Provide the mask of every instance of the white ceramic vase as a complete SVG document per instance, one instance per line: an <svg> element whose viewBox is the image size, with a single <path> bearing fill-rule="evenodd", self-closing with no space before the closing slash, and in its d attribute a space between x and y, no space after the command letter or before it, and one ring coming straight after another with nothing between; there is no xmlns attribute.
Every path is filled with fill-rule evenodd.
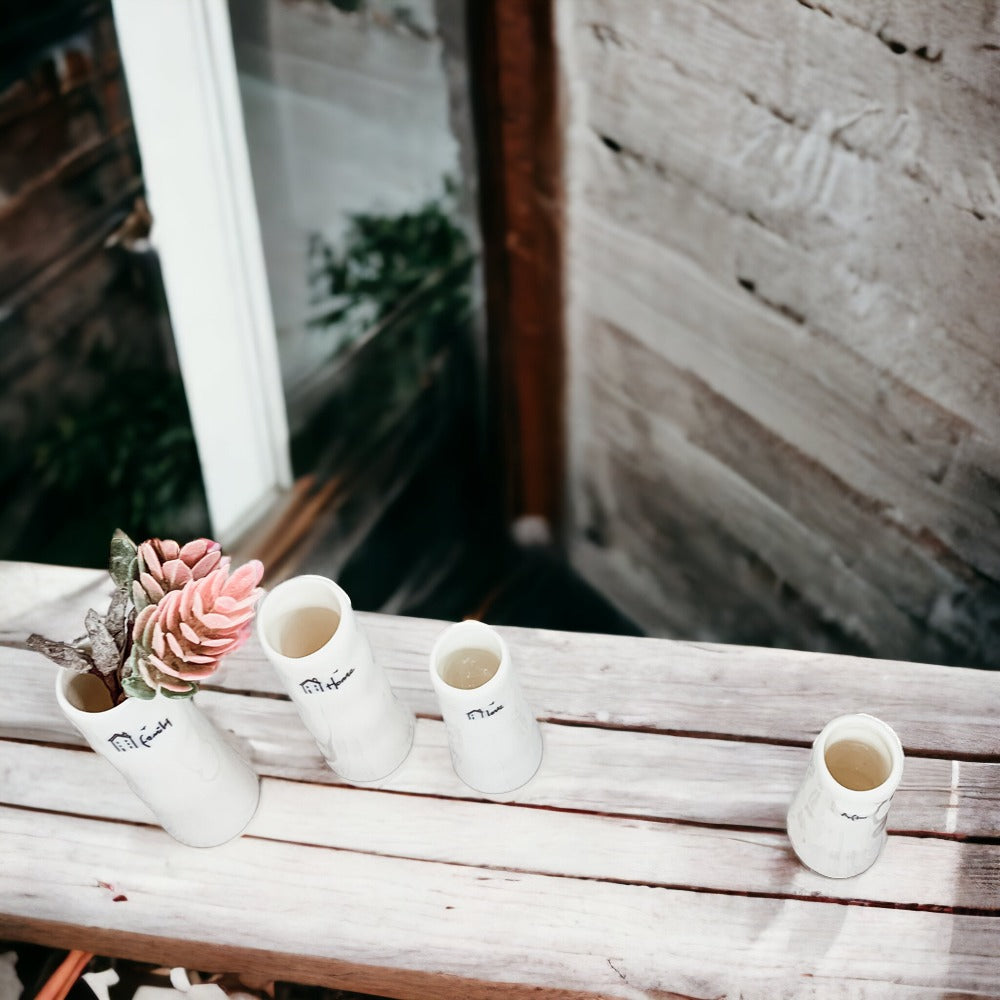
<svg viewBox="0 0 1000 1000"><path fill-rule="evenodd" d="M827 877L844 878L860 874L874 864L886 843L886 826L892 797L902 777L904 757L901 743L892 728L877 718L864 714L843 715L828 723L814 741L807 770L787 813L787 831L796 854L806 866ZM835 779L827 765L826 754L828 748L842 740L858 740L876 750L884 765L885 780L876 787L863 791L849 789Z"/></svg>
<svg viewBox="0 0 1000 1000"><path fill-rule="evenodd" d="M56 698L61 710L94 750L110 762L173 838L194 848L217 846L239 835L252 819L259 801L259 778L253 769L199 710L192 698L172 699L159 695L149 700L130 698L111 708L105 688L95 676L59 670L56 682Z"/></svg>
<svg viewBox="0 0 1000 1000"><path fill-rule="evenodd" d="M495 630L480 622L469 620L449 626L437 639L430 658L430 674L447 730L453 766L458 776L473 789L490 794L509 792L526 783L536 772L541 762L543 745L541 731L517 680L506 643ZM498 657L499 665L494 675L479 687L464 689L452 686L442 677L442 667L449 656L461 649L488 650Z"/></svg>
<svg viewBox="0 0 1000 1000"><path fill-rule="evenodd" d="M356 618L349 597L336 583L322 576L306 575L286 580L266 595L257 612L258 635L265 654L276 670L288 694L331 769L347 781L363 784L378 781L388 776L403 762L412 746L415 722L413 713L396 699L384 670L374 662L370 645ZM340 616L335 632L317 650L297 657L286 654L295 647L296 636L288 632L304 612L326 608Z"/></svg>

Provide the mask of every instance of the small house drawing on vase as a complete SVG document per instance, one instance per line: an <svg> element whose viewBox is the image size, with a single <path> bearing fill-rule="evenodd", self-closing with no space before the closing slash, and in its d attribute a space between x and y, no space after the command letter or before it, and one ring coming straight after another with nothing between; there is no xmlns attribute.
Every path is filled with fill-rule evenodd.
<svg viewBox="0 0 1000 1000"><path fill-rule="evenodd" d="M125 752L129 750L136 749L137 745L133 738L126 732L121 732L112 735L108 740L115 748L118 752Z"/></svg>
<svg viewBox="0 0 1000 1000"><path fill-rule="evenodd" d="M300 686L305 694L320 693L325 689L323 683L316 677L312 677L300 682Z"/></svg>

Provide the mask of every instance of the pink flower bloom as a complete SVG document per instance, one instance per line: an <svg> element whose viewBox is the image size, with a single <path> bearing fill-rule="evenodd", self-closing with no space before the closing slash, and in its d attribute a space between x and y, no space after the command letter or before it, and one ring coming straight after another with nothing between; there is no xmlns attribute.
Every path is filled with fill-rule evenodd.
<svg viewBox="0 0 1000 1000"><path fill-rule="evenodd" d="M148 604L139 611L133 627L133 659L143 680L152 688L182 693L217 671L222 658L240 647L251 633L256 604L263 592L258 586L263 574L263 565L257 560L250 561L229 575L228 564L195 575L206 556L219 551L206 549L199 557L193 548L185 561L183 549L174 554L165 546L177 543L160 543L160 550L152 550L164 580L176 582L184 575L181 569L164 570L166 565L180 563L188 573L186 580L178 586L171 585L155 603ZM147 554L143 552L143 561L150 567ZM166 564L159 560L160 554L166 554ZM192 558L194 569L187 564Z"/></svg>
<svg viewBox="0 0 1000 1000"><path fill-rule="evenodd" d="M174 540L149 539L138 546L139 576L133 585L133 598L137 607L142 608L148 604L156 604L168 593L181 589L191 581L204 579L209 573L219 569L228 570L231 559L222 556L219 543L207 538L199 538L181 546Z"/></svg>

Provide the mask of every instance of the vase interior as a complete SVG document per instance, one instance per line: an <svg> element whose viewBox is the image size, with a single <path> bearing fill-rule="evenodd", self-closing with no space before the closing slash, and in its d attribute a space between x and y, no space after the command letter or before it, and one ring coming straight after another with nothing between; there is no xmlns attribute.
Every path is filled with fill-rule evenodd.
<svg viewBox="0 0 1000 1000"><path fill-rule="evenodd" d="M98 713L106 711L113 707L109 692L103 683L94 674L76 674L70 677L63 688L66 699L73 708L86 713Z"/></svg>
<svg viewBox="0 0 1000 1000"><path fill-rule="evenodd" d="M300 659L330 643L340 629L343 619L351 608L345 596L331 580L318 576L301 576L284 582L267 596L258 611L259 633L265 646L283 658ZM302 647L299 632L309 629L325 629L311 645ZM323 624L318 621L324 613L334 616Z"/></svg>

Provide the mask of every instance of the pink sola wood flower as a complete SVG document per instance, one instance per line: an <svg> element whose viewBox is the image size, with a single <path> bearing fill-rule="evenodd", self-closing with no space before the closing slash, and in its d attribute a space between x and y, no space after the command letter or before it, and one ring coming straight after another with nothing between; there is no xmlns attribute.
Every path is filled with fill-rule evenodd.
<svg viewBox="0 0 1000 1000"><path fill-rule="evenodd" d="M150 688L182 693L192 692L198 683L215 672L223 657L239 648L247 639L252 628L255 605L262 593L258 585L264 572L262 563L253 559L229 576L226 568L216 569L199 579L192 579L179 589L169 590L157 604L149 604L138 613L133 629L134 661L142 678Z"/></svg>
<svg viewBox="0 0 1000 1000"><path fill-rule="evenodd" d="M181 589L191 581L203 579L210 573L219 569L228 570L230 563L229 557L222 557L220 543L206 538L198 538L181 547L175 540L148 539L138 547L139 576L133 584L133 600L138 608L157 603L168 593Z"/></svg>

